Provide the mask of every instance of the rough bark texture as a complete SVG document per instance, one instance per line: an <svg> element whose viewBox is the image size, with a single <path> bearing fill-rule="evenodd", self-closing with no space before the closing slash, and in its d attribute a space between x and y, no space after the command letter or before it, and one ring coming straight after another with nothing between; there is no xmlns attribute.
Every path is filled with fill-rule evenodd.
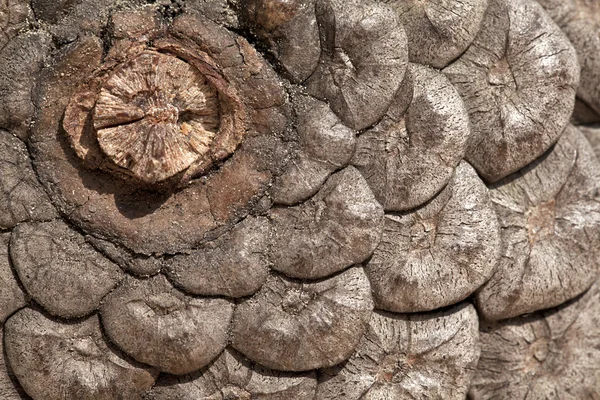
<svg viewBox="0 0 600 400"><path fill-rule="evenodd" d="M574 47L537 2L526 0L491 0L481 30L468 50L455 62L443 71L462 95L468 110L473 132L466 157L486 181L494 182L527 165L547 150L559 137L569 120L573 108L576 88L579 82L579 70Z"/></svg>

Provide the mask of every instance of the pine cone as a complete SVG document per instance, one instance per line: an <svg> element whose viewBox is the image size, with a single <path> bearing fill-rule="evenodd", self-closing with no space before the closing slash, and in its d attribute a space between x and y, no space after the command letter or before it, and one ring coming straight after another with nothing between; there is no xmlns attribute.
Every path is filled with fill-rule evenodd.
<svg viewBox="0 0 600 400"><path fill-rule="evenodd" d="M0 0L0 338L0 398L46 400L97 399L151 400L314 399L579 399L600 397L600 335L597 318L600 251L600 139L600 78L596 71L600 17L595 3L573 0L127 0Z"/></svg>

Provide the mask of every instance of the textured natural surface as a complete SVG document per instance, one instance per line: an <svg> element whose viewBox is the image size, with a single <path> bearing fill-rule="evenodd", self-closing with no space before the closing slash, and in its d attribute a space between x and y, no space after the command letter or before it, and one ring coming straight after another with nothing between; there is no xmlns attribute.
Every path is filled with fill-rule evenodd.
<svg viewBox="0 0 600 400"><path fill-rule="evenodd" d="M4 328L4 339L6 355L15 375L27 393L34 398L54 400L55 399L92 398L100 400L117 399L139 399L143 393L153 385L157 373L146 366L138 365L129 361L108 346L101 332L98 317L94 315L88 319L68 324L63 324L48 318L38 311L25 308L8 321Z"/></svg>
<svg viewBox="0 0 600 400"><path fill-rule="evenodd" d="M356 169L350 166L330 178L320 191L309 201L295 207L273 209L270 216L273 230L273 242L270 254L270 258L273 263L273 268L293 277L314 279L324 277L366 260L373 251L381 237L382 208L376 200L364 179Z"/></svg>
<svg viewBox="0 0 600 400"><path fill-rule="evenodd" d="M432 310L459 302L471 294L490 278L495 271L500 239L499 226L486 188L471 166L464 161L458 168L446 188L429 203L413 211L401 214L387 214L385 218L383 238L366 267L377 306L382 309L397 312L412 312Z"/></svg>
<svg viewBox="0 0 600 400"><path fill-rule="evenodd" d="M97 309L103 297L125 276L118 266L107 259L85 242L83 236L59 220L53 222L20 224L12 233L10 247L12 262L21 282L31 297L53 315L69 318L82 317Z"/></svg>
<svg viewBox="0 0 600 400"><path fill-rule="evenodd" d="M102 322L108 336L113 342L137 360L153 366L162 371L177 374L185 374L202 368L215 358L224 348L227 342L227 334L233 311L232 303L222 299L197 299L183 294L172 287L164 276L157 276L144 281L140 281L130 278L105 298L101 311Z"/></svg>
<svg viewBox="0 0 600 400"><path fill-rule="evenodd" d="M26 0L2 0L0 3L0 49L4 47L13 37L17 35L19 31L27 26L29 20L32 16L31 8Z"/></svg>
<svg viewBox="0 0 600 400"><path fill-rule="evenodd" d="M398 399L419 398L464 399L479 357L478 338L478 323L476 311L471 305L461 304L446 311L426 315L412 314L393 314L376 312L372 315L368 330L351 358L343 364L324 371L316 399L322 400L337 399Z"/></svg>
<svg viewBox="0 0 600 400"><path fill-rule="evenodd" d="M497 271L478 293L476 298L479 309L486 318L495 320L512 317L537 310L556 306L580 294L596 280L598 271L600 223L600 201L599 197L600 166L589 144L576 128L569 126L557 144L543 157L529 166L493 186L490 195L498 216L501 228L500 258Z"/></svg>
<svg viewBox="0 0 600 400"><path fill-rule="evenodd" d="M331 107L347 126L354 129L363 129L377 122L385 113L401 83L407 67L407 44L406 34L402 25L391 8L376 1L346 0L329 0L316 2L317 21L321 27L321 58L317 68L306 82L309 93L329 101Z"/></svg>
<svg viewBox="0 0 600 400"><path fill-rule="evenodd" d="M212 399L240 399L244 400L257 399L275 400L296 399L311 399L315 396L317 382L315 373L291 373L270 370L247 361L238 353L233 350L227 349L221 355L210 367L192 375L180 377L166 375L158 380L156 385L147 395L147 400L170 400L174 399L183 400Z"/></svg>
<svg viewBox="0 0 600 400"><path fill-rule="evenodd" d="M292 205L307 199L316 193L331 173L348 164L355 150L356 141L355 132L346 126L336 117L327 104L307 96L300 96L294 99L294 103L297 116L296 127L299 138L299 147L296 158L289 163L284 173L277 177L271 192L273 201L280 204Z"/></svg>
<svg viewBox="0 0 600 400"><path fill-rule="evenodd" d="M0 237L0 322L4 322L13 312L26 305L26 297L24 293L21 289L17 280L11 268L9 253L8 248L9 248L10 234L1 234Z"/></svg>
<svg viewBox="0 0 600 400"><path fill-rule="evenodd" d="M595 284L582 296L557 308L495 324L484 324L481 334L481 352L480 365L473 381L471 395L473 399L539 399L558 398L571 400L597 397L600 383L600 353L598 347L598 333L600 299L599 284Z"/></svg>
<svg viewBox="0 0 600 400"><path fill-rule="evenodd" d="M462 95L468 110L473 131L466 156L486 181L494 182L523 167L538 157L557 140L568 122L573 108L575 91L579 82L579 69L576 54L572 45L539 4L529 0L491 0L483 24L486 28L481 30L465 54L443 71Z"/></svg>
<svg viewBox="0 0 600 400"><path fill-rule="evenodd" d="M286 371L300 371L332 366L345 360L353 351L366 329L373 307L368 280L361 268L354 268L335 276L315 283L298 283L279 276L272 277L257 294L239 304L235 311L232 331L233 335L233 347L252 359L268 367Z"/></svg>
<svg viewBox="0 0 600 400"><path fill-rule="evenodd" d="M100 92L94 108L93 123L101 149L118 165L129 170L139 179L152 182L161 181L181 171L206 153L219 127L220 111L217 92L200 73L194 70L192 66L177 58L147 50L116 71L105 83Z"/></svg>
<svg viewBox="0 0 600 400"><path fill-rule="evenodd" d="M175 256L166 262L166 271L169 278L175 285L192 294L213 296L220 295L236 298L246 296L254 293L262 286L267 278L268 270L266 261L270 228L266 218L248 217L229 232L189 254L182 254Z"/></svg>
<svg viewBox="0 0 600 400"><path fill-rule="evenodd" d="M600 138L597 77L598 3L583 0L209 0L0 0L0 400L297 400L600 399L600 334L597 317L600 252Z"/></svg>
<svg viewBox="0 0 600 400"><path fill-rule="evenodd" d="M408 39L409 57L410 61L442 68L462 54L469 46L479 31L488 5L488 0L385 0L396 12L406 31Z"/></svg>
<svg viewBox="0 0 600 400"><path fill-rule="evenodd" d="M403 85L386 114L378 125L359 136L354 157L352 162L366 177L379 202L383 205L386 211L398 211L414 208L428 201L447 184L455 168L464 156L470 132L469 118L463 102L457 91L444 75L430 68L415 64L410 64Z"/></svg>
<svg viewBox="0 0 600 400"><path fill-rule="evenodd" d="M12 228L19 223L30 220L48 220L56 216L56 212L38 181L32 168L26 146L15 137L4 131L0 130L0 190L2 194L0 198L0 229Z"/></svg>
<svg viewBox="0 0 600 400"><path fill-rule="evenodd" d="M600 57L598 53L600 49L600 37L598 33L600 29L600 3L594 0L540 0L539 2L570 39L576 49L581 69L581 82L576 94L596 113L600 112L600 75L598 71L600 66Z"/></svg>

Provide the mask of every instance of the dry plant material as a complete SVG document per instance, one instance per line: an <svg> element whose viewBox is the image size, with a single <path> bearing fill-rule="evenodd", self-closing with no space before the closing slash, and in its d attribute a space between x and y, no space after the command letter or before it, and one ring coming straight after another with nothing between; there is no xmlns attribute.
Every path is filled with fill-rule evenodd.
<svg viewBox="0 0 600 400"><path fill-rule="evenodd" d="M317 388L316 374L312 372L302 373L293 373L270 370L253 363L246 359L238 353L228 348L207 369L181 377L169 375L165 375L159 378L155 386L146 396L146 400L167 400L230 399L249 400L253 399L270 400L301 399L313 399Z"/></svg>
<svg viewBox="0 0 600 400"><path fill-rule="evenodd" d="M458 60L446 68L444 72L462 95L469 113L472 131L466 158L486 181L494 182L525 166L540 156L558 139L568 122L574 105L575 91L579 82L579 68L574 47L537 2L526 0L490 0L488 9L481 30L470 47Z"/></svg>
<svg viewBox="0 0 600 400"><path fill-rule="evenodd" d="M249 358L267 367L284 371L303 371L332 366L346 360L353 352L366 330L373 306L368 279L361 268L352 268L344 272L322 281L310 283L299 283L280 276L271 276L260 291L252 297L241 302L235 309L233 327L233 347Z"/></svg>
<svg viewBox="0 0 600 400"><path fill-rule="evenodd" d="M60 46L75 41L81 34L101 36L103 32L110 33L106 28L110 13L116 11L114 9L128 5L121 0L31 0L30 2L36 19L47 32L51 33L56 42ZM136 3L140 5L143 3Z"/></svg>
<svg viewBox="0 0 600 400"><path fill-rule="evenodd" d="M492 186L490 195L500 222L501 232L500 256L497 271L476 296L477 305L482 317L491 320L503 319L555 306L575 297L587 289L595 280L598 274L600 227L600 201L598 192L600 183L600 165L585 137L574 126L569 126L557 144L549 152L532 164Z"/></svg>
<svg viewBox="0 0 600 400"><path fill-rule="evenodd" d="M9 254L9 249L10 233L2 233L0 236L0 326L12 314L19 309L26 306L27 302L27 298L21 289L11 268ZM2 389L0 384L0 395Z"/></svg>
<svg viewBox="0 0 600 400"><path fill-rule="evenodd" d="M470 399L521 400L563 399L568 400L593 399L600 397L600 351L598 345L598 327L600 323L600 292L598 284L594 284L584 295L555 309L537 313L496 323L484 324L480 335L481 345L481 356L470 391Z"/></svg>
<svg viewBox="0 0 600 400"><path fill-rule="evenodd" d="M486 187L472 167L463 161L457 168L453 177L443 191L427 204L410 212L386 215L383 238L365 268L371 283L376 306L381 309L397 312L408 312L427 311L454 304L466 298L488 280L495 270L500 242L499 225Z"/></svg>
<svg viewBox="0 0 600 400"><path fill-rule="evenodd" d="M480 29L489 0L382 0L391 5L405 29L408 40L409 58L412 62L430 65L436 68L442 68L462 54L471 43Z"/></svg>
<svg viewBox="0 0 600 400"><path fill-rule="evenodd" d="M244 39L194 13L185 14L175 19L170 27L151 29L135 41L131 37L137 28L126 21L136 21L142 16L128 18L126 13L113 21L121 39L115 40L105 56L102 42L93 36L82 36L67 48L51 69L43 71L36 100L41 112L32 129L32 152L36 154L36 168L40 179L60 211L86 233L112 241L140 255L186 252L217 237L247 215L264 193L273 177L280 173L288 156L280 135L287 131L287 110L285 93L276 74ZM151 154L137 152L137 144L126 149L124 145L137 135L145 144L163 142L150 132L169 132L182 138L208 135L217 125L218 129L209 145L209 150L186 167L196 152L174 154L178 160L177 167L170 161L145 172L126 163L121 150L135 150L137 159L153 163ZM156 83L157 74L171 64L181 73ZM216 94L218 98L218 121L214 121L214 110L201 99ZM158 108L153 106L153 96L163 94ZM116 140L115 131L126 132L125 140ZM142 90L145 85L158 89L153 94ZM169 178L155 182L181 168L185 168ZM148 122L153 128L132 130L135 126L143 128ZM181 85L186 86L189 78L192 86L180 90ZM123 125L118 123L121 118L132 123ZM207 150L196 140L197 149ZM175 109L178 122L173 123ZM135 122L136 112L141 119Z"/></svg>
<svg viewBox="0 0 600 400"><path fill-rule="evenodd" d="M10 253L14 267L22 284L32 298L51 314L65 318L74 318L86 316L97 309L102 299L122 279L123 274L119 267L104 257L85 241L84 237L59 219L51 222L21 224L13 230L10 245Z"/></svg>
<svg viewBox="0 0 600 400"><path fill-rule="evenodd" d="M16 380L9 365L8 365L4 350L0 354L0 398L4 400L22 400L27 398L25 393ZM4 337L3 328L0 326L0 341L4 349Z"/></svg>
<svg viewBox="0 0 600 400"><path fill-rule="evenodd" d="M33 18L32 12L28 0L0 0L0 50L23 29L27 27L27 26Z"/></svg>
<svg viewBox="0 0 600 400"><path fill-rule="evenodd" d="M448 310L436 313L407 315L378 312L373 313L367 330L356 351L349 360L340 365L323 371L319 378L317 400L326 400L343 399L347 400L378 399L400 400L405 399L465 399L471 379L474 374L480 352L478 340L479 335L477 314L473 306L466 304L461 304Z"/></svg>
<svg viewBox="0 0 600 400"><path fill-rule="evenodd" d="M207 79L190 65L179 58L147 50L116 70L104 84L94 107L93 122L99 145L105 154L119 166L124 168L137 178L150 183L162 181L186 169L209 151L220 124L220 109L217 91Z"/></svg>
<svg viewBox="0 0 600 400"><path fill-rule="evenodd" d="M101 239L89 235L84 238L89 243L106 257L118 265L124 270L135 276L142 277L146 277L158 274L163 266L163 260L157 257L141 255L133 253L127 249L117 245L113 242Z"/></svg>
<svg viewBox="0 0 600 400"><path fill-rule="evenodd" d="M142 394L151 388L155 381L157 373L145 366L134 364L125 359L107 345L102 336L99 321L97 316L68 324L58 323L48 318L39 312L31 309L24 309L11 317L4 326L4 347L10 366L23 388L31 398L49 400L80 399L109 400L120 399L141 399Z"/></svg>
<svg viewBox="0 0 600 400"><path fill-rule="evenodd" d="M236 94L215 70L214 62L204 53L194 54L176 42L167 40L162 42L156 41L157 47L141 50L128 48L120 55L118 46L113 57L127 57L126 61L113 66L114 60L105 60L104 65L109 71L100 70L96 72L98 76L83 85L72 97L65 111L63 126L68 135L74 150L91 168L98 168L111 172L127 174L140 181L152 185L170 178L186 170L184 181L232 153L240 143L244 133L243 123L244 111ZM186 62L180 57L187 57Z"/></svg>
<svg viewBox="0 0 600 400"><path fill-rule="evenodd" d="M32 90L43 67L48 61L48 55L52 39L50 35L42 31L20 35L9 42L0 51L0 128L5 129L25 141L28 136L28 131L35 112L35 107L32 101Z"/></svg>
<svg viewBox="0 0 600 400"><path fill-rule="evenodd" d="M265 218L253 217L249 217L235 226L232 231L222 235L214 241L206 244L188 254L177 255L166 261L166 271L169 278L176 286L191 294L212 296L217 295L232 297L241 297L250 295L259 290L266 280L268 272L267 253L267 244L270 239L270 230L268 222Z"/></svg>
<svg viewBox="0 0 600 400"><path fill-rule="evenodd" d="M38 20L49 23L56 23L60 17L67 13L69 9L82 0L30 0L31 6L35 15Z"/></svg>
<svg viewBox="0 0 600 400"><path fill-rule="evenodd" d="M600 116L586 104L578 98L576 98L574 109L571 118L571 123L577 126L592 124L600 123Z"/></svg>
<svg viewBox="0 0 600 400"><path fill-rule="evenodd" d="M319 32L315 11L315 0L250 0L245 2L241 10L244 19L250 26L252 32L264 41L271 53L282 66L293 82L301 82L308 78L316 68L321 55Z"/></svg>
<svg viewBox="0 0 600 400"><path fill-rule="evenodd" d="M309 93L318 98L328 101L332 109L346 125L353 129L360 130L375 124L385 113L402 81L407 67L408 56L406 35L402 25L391 8L373 1L351 0L319 0L316 4L317 21L320 27L321 45L321 58L316 70L306 82Z"/></svg>
<svg viewBox="0 0 600 400"><path fill-rule="evenodd" d="M600 37L597 33L600 29L600 5L597 1L583 0L539 0L539 2L571 41L577 52L581 71L580 84L577 89L577 95L590 107L597 113L600 113L600 57Z"/></svg>
<svg viewBox="0 0 600 400"><path fill-rule="evenodd" d="M430 68L414 64L410 64L403 84L387 113L378 125L359 136L355 155L352 162L366 178L376 197L386 211L394 211L411 209L423 204L429 200L448 183L456 167L465 154L470 131L468 114L461 97L445 76Z"/></svg>
<svg viewBox="0 0 600 400"><path fill-rule="evenodd" d="M236 8L235 10L236 3L233 3L228 0L186 0L185 5L187 12L197 11L198 13L215 22L230 29L240 29L239 17Z"/></svg>
<svg viewBox="0 0 600 400"><path fill-rule="evenodd" d="M213 360L225 348L228 338L228 331L233 311L233 304L227 300L190 297L173 288L164 276L160 275L142 281L132 278L128 278L104 299L101 310L102 322L108 337L119 347L138 361L154 366L161 371L177 374L184 374L201 369Z"/></svg>
<svg viewBox="0 0 600 400"><path fill-rule="evenodd" d="M285 172L276 179L272 192L273 201L278 204L292 205L305 200L314 195L333 172L347 165L355 152L355 132L344 125L325 103L307 96L298 96L294 101L297 119L296 125L299 138L299 148L295 159L288 166Z"/></svg>
<svg viewBox="0 0 600 400"><path fill-rule="evenodd" d="M272 209L270 215L273 234L270 256L272 268L293 277L312 279L324 277L364 261L370 256L381 239L383 211L361 174L354 167L349 167L331 176L319 192L308 201L298 206Z"/></svg>
<svg viewBox="0 0 600 400"><path fill-rule="evenodd" d="M580 131L585 136L587 140L590 144L597 158L600 159L600 125L596 125L586 126L579 126L577 127Z"/></svg>
<svg viewBox="0 0 600 400"><path fill-rule="evenodd" d="M39 182L32 168L31 161L25 145L18 139L7 132L0 130L0 229L14 228L18 223L29 221L51 220L56 216L56 212Z"/></svg>

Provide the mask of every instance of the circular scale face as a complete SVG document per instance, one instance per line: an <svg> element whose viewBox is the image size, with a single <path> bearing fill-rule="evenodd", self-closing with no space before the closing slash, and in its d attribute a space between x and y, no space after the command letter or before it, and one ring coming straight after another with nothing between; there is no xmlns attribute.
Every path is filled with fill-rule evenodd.
<svg viewBox="0 0 600 400"><path fill-rule="evenodd" d="M600 129L576 125L599 112L597 61L597 1L583 0L59 0L0 0L0 400L357 400L600 399L600 338L595 310L599 303L600 225Z"/></svg>
<svg viewBox="0 0 600 400"><path fill-rule="evenodd" d="M115 71L101 88L92 119L100 147L111 160L142 181L153 183L166 179L185 169L207 153L219 127L220 109L217 92L207 79L190 65L179 58L151 51L144 52Z"/></svg>

